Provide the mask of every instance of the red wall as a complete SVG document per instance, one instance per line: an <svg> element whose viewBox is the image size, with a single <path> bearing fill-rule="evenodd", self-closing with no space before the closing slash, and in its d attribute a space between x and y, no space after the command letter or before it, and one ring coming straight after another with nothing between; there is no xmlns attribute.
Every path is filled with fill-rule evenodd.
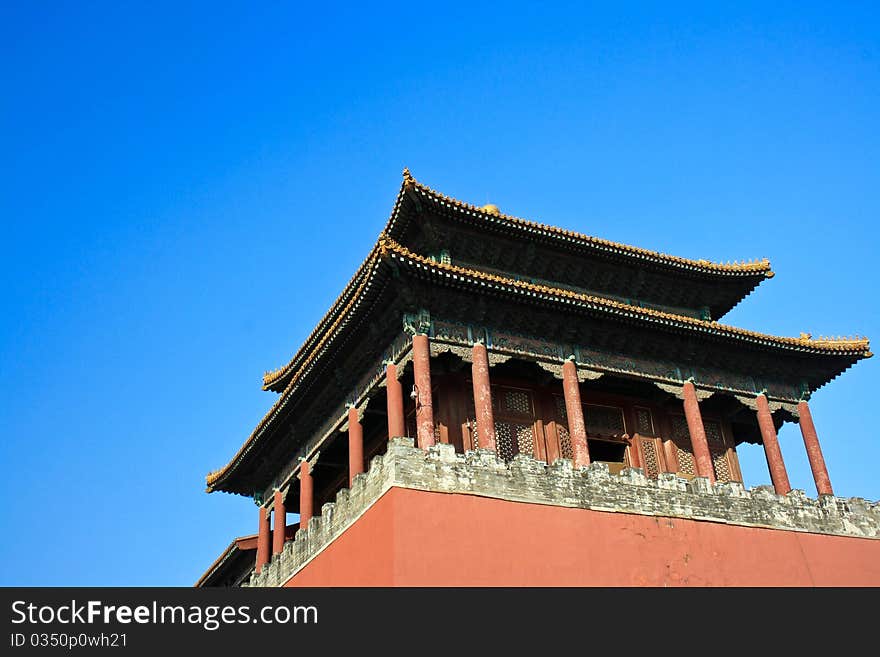
<svg viewBox="0 0 880 657"><path fill-rule="evenodd" d="M337 539L288 582L288 586L626 586L637 585L660 586L880 586L880 540L851 538L736 526L673 518L662 518L528 504L464 495L434 493L393 488Z"/></svg>

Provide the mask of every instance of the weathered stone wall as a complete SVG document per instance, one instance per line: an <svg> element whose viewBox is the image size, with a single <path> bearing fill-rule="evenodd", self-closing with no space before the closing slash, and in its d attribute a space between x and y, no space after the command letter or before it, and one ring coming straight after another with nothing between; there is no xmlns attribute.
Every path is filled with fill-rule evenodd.
<svg viewBox="0 0 880 657"><path fill-rule="evenodd" d="M705 478L681 479L672 474L661 474L658 480L647 479L640 469L626 469L619 475L610 475L606 464L596 463L577 471L567 459L549 465L520 455L507 465L493 453L480 450L457 455L451 445L438 444L426 451L414 447L411 437L392 440L385 455L374 457L367 473L356 476L351 490L341 490L335 503L327 503L303 530L258 574L251 577L250 586L281 586L348 528L393 486L443 493L466 494L520 502L621 513L689 519L753 527L865 538L880 539L880 503L857 498L844 499L828 495L812 500L799 489L780 497L769 486L760 486L747 491L738 483L709 484Z"/></svg>

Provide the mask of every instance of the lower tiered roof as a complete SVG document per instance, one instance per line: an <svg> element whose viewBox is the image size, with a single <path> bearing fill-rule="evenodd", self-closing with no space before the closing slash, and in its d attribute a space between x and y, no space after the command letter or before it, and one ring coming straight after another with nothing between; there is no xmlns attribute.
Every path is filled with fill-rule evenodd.
<svg viewBox="0 0 880 657"><path fill-rule="evenodd" d="M709 321L648 308L561 288L536 284L441 261L411 251L383 232L367 257L336 302L288 365L265 377L266 386L282 393L227 465L207 476L208 491L225 490L240 492L235 486L227 487L227 483L260 442L271 438L273 428L302 385L316 371L318 362L333 357L342 336L346 335L356 319L360 321L374 308L368 301L381 284L407 286L400 273L405 272L432 285L466 290L469 296L492 295L545 307L551 305L562 310L625 323L638 329L690 335L699 340L724 344L728 347L765 350L769 356L815 359L816 369L809 379L811 391L823 385L857 361L871 356L869 341L863 337L813 338L806 332L797 337L780 337Z"/></svg>

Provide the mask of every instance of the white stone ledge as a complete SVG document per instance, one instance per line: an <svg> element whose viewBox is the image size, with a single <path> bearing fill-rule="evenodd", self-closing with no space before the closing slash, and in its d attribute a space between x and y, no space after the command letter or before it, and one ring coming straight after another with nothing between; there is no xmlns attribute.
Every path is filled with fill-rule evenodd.
<svg viewBox="0 0 880 657"><path fill-rule="evenodd" d="M258 574L252 574L249 586L281 586L297 573L364 514L390 488L397 487L443 493L465 494L512 501L600 511L689 519L735 525L873 539L880 539L880 503L857 498L840 498L825 494L814 500L798 489L780 497L770 486L758 486L748 491L738 482L711 483L703 477L687 480L662 472L656 480L646 477L640 468L626 468L618 475L611 475L606 464L597 462L577 471L570 460L560 459L551 465L520 455L507 464L491 451L477 450L457 455L452 445L438 444L425 451L414 446L413 438L396 438L390 441L386 454L372 458L368 471L355 477L351 489L340 490L334 503L324 503L320 512Z"/></svg>

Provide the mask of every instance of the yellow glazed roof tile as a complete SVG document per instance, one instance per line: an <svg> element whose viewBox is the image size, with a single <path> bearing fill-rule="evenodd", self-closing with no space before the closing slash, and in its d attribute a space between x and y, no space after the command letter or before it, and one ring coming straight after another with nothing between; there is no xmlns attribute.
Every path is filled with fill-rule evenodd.
<svg viewBox="0 0 880 657"><path fill-rule="evenodd" d="M479 207L445 195L417 181L411 174L408 169L404 169L404 189L411 189L433 198L443 204L492 220L499 221L531 231L535 231L577 242L595 246L644 260L649 260L669 265L716 274L741 274L762 275L767 278L773 277L769 260L765 258L748 261L728 263L718 263L703 259L688 259L592 236L542 223L503 214L493 205ZM393 222L393 215L389 227Z"/></svg>
<svg viewBox="0 0 880 657"><path fill-rule="evenodd" d="M798 337L780 337L682 315L632 305L598 296L590 295L565 289L531 283L446 263L438 262L412 252L388 237L383 233L346 288L294 358L288 365L276 371L271 381L277 382L289 373L294 363L299 360L299 365L285 385L281 394L239 450L226 466L207 475L206 479L209 491L251 447L259 434L272 420L285 403L296 384L308 370L349 312L357 303L360 295L381 262L391 258L417 265L424 269L430 269L455 275L464 280L488 282L511 289L549 297L575 300L612 311L622 312L631 317L659 321L749 340L771 346L807 348L815 353L836 354L848 354L861 357L870 357L869 340L863 337L841 337L813 339L810 334L803 333Z"/></svg>

